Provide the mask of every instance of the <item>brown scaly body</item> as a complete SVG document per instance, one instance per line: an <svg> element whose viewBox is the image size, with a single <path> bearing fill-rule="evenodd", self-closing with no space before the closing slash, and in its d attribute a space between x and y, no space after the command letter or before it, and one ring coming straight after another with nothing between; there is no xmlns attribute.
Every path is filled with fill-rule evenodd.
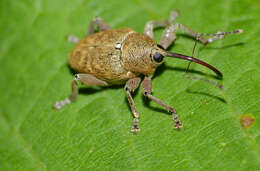
<svg viewBox="0 0 260 171"><path fill-rule="evenodd" d="M242 30L238 30L231 32L218 32L215 34L205 34L212 37L205 39L203 34L197 33L181 24L174 24L173 20L178 16L178 12L172 11L169 21L151 21L146 24L144 34L138 33L129 28L119 29L112 29L100 18L94 18L90 24L87 36L80 41L78 38L72 36L69 38L71 42L77 43L75 47L69 54L69 63L72 68L78 72L72 81L72 90L69 98L55 103L54 108L59 109L77 99L78 89L77 83L79 82L89 86L107 86L117 84L125 84L124 90L125 90L132 112L134 118L131 132L135 133L139 131L139 114L134 103L131 93L135 91L139 87L141 80L141 74L144 78L141 84L143 93L146 97L167 109L172 115L174 123L174 128L181 129L182 125L177 116L176 110L153 96L152 93L152 83L151 78L157 66L161 64L166 56L170 57L179 58L198 63L207 67L220 76L223 76L216 68L206 63L195 58L167 51L166 50L176 38L175 32L180 29L205 44L210 43L218 39L223 39L226 34L242 33ZM153 31L154 27L166 27L159 44L156 44L153 38ZM99 28L99 32L95 33L95 23Z"/></svg>
<svg viewBox="0 0 260 171"><path fill-rule="evenodd" d="M77 43L75 47L71 52L69 56L69 63L73 69L81 73L85 73L90 74L101 80L106 81L109 85L116 84L124 84L128 80L136 77L140 75L140 74L149 75L153 74L157 65L153 64L151 60L143 57L148 54L149 54L152 47L157 44L149 37L143 34L137 33L133 30L128 28L114 30L114 29L98 32L86 37L78 43ZM150 47L146 48L140 49L140 47Z"/></svg>

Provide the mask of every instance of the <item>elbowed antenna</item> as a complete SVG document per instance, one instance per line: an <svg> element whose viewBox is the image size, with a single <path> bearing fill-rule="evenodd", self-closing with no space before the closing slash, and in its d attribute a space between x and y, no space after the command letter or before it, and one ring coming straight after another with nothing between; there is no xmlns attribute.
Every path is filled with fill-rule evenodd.
<svg viewBox="0 0 260 171"><path fill-rule="evenodd" d="M214 67L209 64L205 62L200 60L193 57L187 56L184 55L171 52L168 52L167 50L167 56L172 57L178 58L186 60L193 62L198 63L210 69L215 72L218 76L223 77L222 73Z"/></svg>

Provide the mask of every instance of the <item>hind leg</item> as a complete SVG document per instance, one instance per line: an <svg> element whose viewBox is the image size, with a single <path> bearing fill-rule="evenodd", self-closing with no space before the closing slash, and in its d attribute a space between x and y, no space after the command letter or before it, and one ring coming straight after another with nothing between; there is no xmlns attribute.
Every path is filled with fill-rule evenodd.
<svg viewBox="0 0 260 171"><path fill-rule="evenodd" d="M93 86L104 86L109 85L104 81L100 80L93 76L89 74L75 74L75 76L73 80L72 81L72 90L69 97L64 100L59 101L55 102L56 103L52 106L56 109L60 109L65 106L71 103L72 102L76 101L78 93L78 87L77 82L80 82L84 84L84 85Z"/></svg>
<svg viewBox="0 0 260 171"><path fill-rule="evenodd" d="M101 18L97 17L93 18L89 24L88 32L87 32L86 36L93 34L95 31L95 25L97 25L97 26L99 30L99 31L103 31L111 29L109 25ZM77 43L81 40L76 36L74 35L69 35L68 37L68 41L71 43Z"/></svg>
<svg viewBox="0 0 260 171"><path fill-rule="evenodd" d="M109 25L101 18L97 17L96 17L92 19L89 25L88 32L86 36L93 34L95 31L95 25L99 26L98 27L99 31L103 31L111 29Z"/></svg>

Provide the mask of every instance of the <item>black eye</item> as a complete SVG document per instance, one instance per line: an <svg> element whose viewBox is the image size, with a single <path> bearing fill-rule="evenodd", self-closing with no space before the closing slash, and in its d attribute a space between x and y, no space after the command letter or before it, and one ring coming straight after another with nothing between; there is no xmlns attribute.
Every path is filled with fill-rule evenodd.
<svg viewBox="0 0 260 171"><path fill-rule="evenodd" d="M162 62L162 61L164 57L164 56L157 52L155 52L155 54L153 56L154 61L159 62L157 63L161 62Z"/></svg>

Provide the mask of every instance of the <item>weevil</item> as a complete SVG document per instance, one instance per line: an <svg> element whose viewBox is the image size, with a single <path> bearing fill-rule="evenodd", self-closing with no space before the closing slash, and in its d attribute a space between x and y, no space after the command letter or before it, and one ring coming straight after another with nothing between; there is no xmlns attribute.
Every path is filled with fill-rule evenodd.
<svg viewBox="0 0 260 171"><path fill-rule="evenodd" d="M204 34L198 33L181 24L175 23L173 21L179 14L175 11L171 11L170 18L165 21L150 21L145 24L144 34L137 32L130 28L116 29L111 29L109 25L102 19L97 17L90 21L87 35L81 40L74 36L69 37L70 42L76 43L76 45L69 55L68 62L72 69L78 72L74 77L72 81L72 90L70 95L67 99L55 102L54 108L59 109L76 100L78 93L78 82L88 86L103 86L120 85L125 84L124 88L133 116L133 125L130 131L134 133L140 131L139 124L139 114L131 94L138 88L141 82L143 95L165 108L172 116L175 129L181 129L182 125L177 116L176 110L162 101L152 95L152 81L151 79L157 67L164 62L165 57L169 57L178 58L201 64L215 72L217 75L222 76L221 72L209 64L193 57L167 51L166 50L176 38L176 31L180 29L204 44L207 44L219 39L223 39L226 34L242 33L242 30L237 30L230 32L218 32L215 34ZM162 27L166 29L164 30L159 44L154 41L153 29L157 27ZM99 32L95 32L95 26L99 27ZM208 39L204 37L208 35Z"/></svg>

